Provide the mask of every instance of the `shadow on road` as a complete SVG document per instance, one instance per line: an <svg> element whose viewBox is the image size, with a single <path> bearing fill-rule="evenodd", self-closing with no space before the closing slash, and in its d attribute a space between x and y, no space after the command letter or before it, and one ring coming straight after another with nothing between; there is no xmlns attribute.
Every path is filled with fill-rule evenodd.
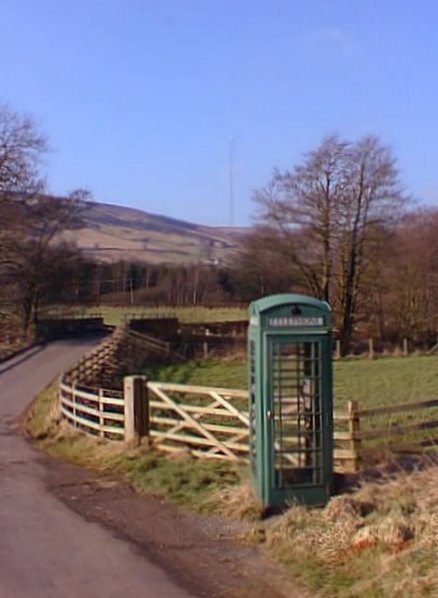
<svg viewBox="0 0 438 598"><path fill-rule="evenodd" d="M43 342L17 355L12 356L0 365L0 377L5 373L24 363L46 348L50 344L59 344L65 347L70 347L78 345L83 345L85 340L90 344L90 348L104 338L107 335L101 334L94 334L92 335L82 335L72 338Z"/></svg>
<svg viewBox="0 0 438 598"><path fill-rule="evenodd" d="M6 361L0 365L0 376L25 362L44 349L46 345L44 344L40 344L29 349L25 352L18 355L12 356Z"/></svg>

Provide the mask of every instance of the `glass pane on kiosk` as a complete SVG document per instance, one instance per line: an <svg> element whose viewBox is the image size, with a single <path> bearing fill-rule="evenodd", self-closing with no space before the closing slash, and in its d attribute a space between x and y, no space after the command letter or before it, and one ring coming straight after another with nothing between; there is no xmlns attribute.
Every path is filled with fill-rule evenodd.
<svg viewBox="0 0 438 598"><path fill-rule="evenodd" d="M321 385L321 347L319 341L295 342L274 339L271 343L272 374L271 389L272 402L271 413L273 441L274 483L276 488L286 488L299 485L318 485L323 483L322 458Z"/></svg>
<svg viewBox="0 0 438 598"><path fill-rule="evenodd" d="M255 343L252 339L249 343L249 419L250 443L250 461L253 474L257 473L256 472L257 446L256 441L257 424L256 417L256 369L255 360L256 358Z"/></svg>

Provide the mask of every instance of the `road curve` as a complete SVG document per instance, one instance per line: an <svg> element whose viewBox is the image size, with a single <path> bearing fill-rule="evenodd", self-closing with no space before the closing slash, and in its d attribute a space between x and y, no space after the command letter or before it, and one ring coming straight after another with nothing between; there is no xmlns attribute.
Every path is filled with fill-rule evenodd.
<svg viewBox="0 0 438 598"><path fill-rule="evenodd" d="M54 376L76 361L93 343L85 340L56 342L42 348L37 347L0 366L0 598L113 598L183 598L190 595L170 580L163 571L151 564L130 545L115 537L107 530L84 520L49 493L45 485L45 470L38 453L17 433L17 420L34 395L52 380Z"/></svg>

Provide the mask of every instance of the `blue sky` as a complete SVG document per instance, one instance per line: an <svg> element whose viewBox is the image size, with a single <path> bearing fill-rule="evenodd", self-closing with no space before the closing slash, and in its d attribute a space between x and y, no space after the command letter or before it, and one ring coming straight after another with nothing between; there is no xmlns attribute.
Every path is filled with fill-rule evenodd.
<svg viewBox="0 0 438 598"><path fill-rule="evenodd" d="M337 133L352 140L368 133L376 134L394 150L405 187L423 202L438 205L438 82L437 69L438 47L438 3L431 0L42 0L0 0L0 99L18 111L31 112L50 140L52 150L44 164L52 192L61 194L80 186L89 187L97 201L116 203L205 224L227 224L230 220L229 167L229 139L233 138L235 224L249 224L254 213L251 191L267 182L274 167L289 168L299 161L305 152L316 147L325 134Z"/></svg>

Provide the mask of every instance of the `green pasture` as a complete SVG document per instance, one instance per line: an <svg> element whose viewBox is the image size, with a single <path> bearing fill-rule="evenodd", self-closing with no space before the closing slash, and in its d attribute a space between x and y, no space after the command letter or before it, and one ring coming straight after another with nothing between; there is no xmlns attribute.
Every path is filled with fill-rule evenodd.
<svg viewBox="0 0 438 598"><path fill-rule="evenodd" d="M359 410L381 407L386 407L438 398L438 356L417 356L382 358L377 360L361 359L347 359L334 362L334 413L346 413L348 401L357 400ZM217 359L174 365L162 365L156 364L145 371L151 381L174 382L184 384L242 389L247 388L247 365L244 359ZM434 447L437 434L433 427L403 433L403 427L438 421L438 407L391 414L383 414L371 417L360 416L360 429L364 432L379 431L378 436L374 439L364 440L363 449L398 447L415 445L419 442L428 442ZM335 420L335 431L347 431L347 422ZM245 410L240 400L234 403Z"/></svg>
<svg viewBox="0 0 438 598"><path fill-rule="evenodd" d="M98 310L104 318L106 324L111 325L115 325L123 321L132 317L176 317L182 322L191 323L216 322L242 320L247 318L247 309L239 307L226 307L220 308L216 307L212 308L199 306L189 307L150 307L146 308L132 306L122 307L99 306Z"/></svg>
<svg viewBox="0 0 438 598"><path fill-rule="evenodd" d="M177 317L181 322L188 323L217 322L243 320L247 319L248 313L246 307L212 307L198 306L182 307L160 306L155 307L129 306L123 306L117 307L101 305L87 308L72 308L66 311L65 306L53 307L46 311L47 314L60 315L98 315L104 318L105 324L110 325L116 325L132 318L173 317Z"/></svg>
<svg viewBox="0 0 438 598"><path fill-rule="evenodd" d="M419 401L432 398L438 398L438 356L413 356L409 357L387 357L375 360L361 359L351 359L335 361L333 366L334 384L334 409L346 410L348 400L357 400L361 409ZM203 361L174 365L154 365L145 372L151 380L245 389L247 385L247 365L244 359L213 359Z"/></svg>

